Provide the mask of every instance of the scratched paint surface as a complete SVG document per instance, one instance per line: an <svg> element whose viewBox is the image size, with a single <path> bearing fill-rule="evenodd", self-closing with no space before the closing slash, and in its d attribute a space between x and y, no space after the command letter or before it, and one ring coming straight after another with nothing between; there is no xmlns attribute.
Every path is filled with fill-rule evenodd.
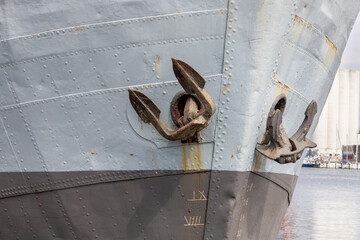
<svg viewBox="0 0 360 240"><path fill-rule="evenodd" d="M122 1L112 4L94 1L89 5L82 1L59 3L55 1L19 4L15 1L1 3L0 28L0 154L0 169L3 174L21 173L20 178L5 183L2 198L9 199L8 194L20 194L19 202L3 201L4 206L28 207L17 220L24 221L26 234L35 234L31 226L26 225L30 211L41 215L42 207L51 216L51 207L43 207L38 194L31 195L34 188L52 192L44 202L55 201L58 214L65 214L58 224L66 227L70 237L77 238L73 221L78 215L85 216L87 208L105 218L109 217L98 205L95 188L91 187L77 191L68 189L93 184L91 174L78 178L69 175L100 171L124 171L118 176L100 174L96 179L105 184L116 178L116 182L132 179L125 187L134 193L132 198L125 198L117 188L108 187L111 203L117 207L116 198L127 200L128 204L118 216L133 220L121 232L129 232L130 238L138 239L146 228L136 216L149 224L153 218L161 230L170 235L166 221L184 231L178 239L197 237L206 239L251 238L266 239L266 233L275 234L291 195L301 163L281 165L256 153L255 146L262 140L269 108L277 94L284 93L288 99L283 121L287 133L291 136L302 122L307 105L314 98L321 111L326 99L352 24L359 10L360 1L350 0L345 5L339 0L254 1L250 0L210 1L161 1ZM129 104L127 87L143 91L160 107L162 118L168 125L172 125L169 106L174 95L182 89L173 75L170 57L186 61L207 80L206 89L215 100L217 110L209 126L201 132L198 143L169 142L160 137L155 129L141 121ZM146 180L135 181L135 178L158 182L159 172L184 174L184 171L207 171L184 179L178 186L173 182L165 187L154 192ZM90 220L81 229L92 238L107 234L100 221ZM176 213L167 221L163 209L149 207L147 199L151 194L154 207L162 203L167 206L165 213ZM275 214L274 224L255 228L259 218L268 221ZM53 232L47 223L39 223L38 227L45 225L44 239ZM87 204L63 206L62 202L82 202L85 195ZM151 229L144 233L159 239L158 233ZM42 179L42 183L31 188L33 180ZM55 176L58 172L65 173L58 182ZM128 213L133 208L139 215ZM315 129L316 119L310 132ZM139 185L143 181L146 189ZM42 221L41 217L33 221Z"/></svg>

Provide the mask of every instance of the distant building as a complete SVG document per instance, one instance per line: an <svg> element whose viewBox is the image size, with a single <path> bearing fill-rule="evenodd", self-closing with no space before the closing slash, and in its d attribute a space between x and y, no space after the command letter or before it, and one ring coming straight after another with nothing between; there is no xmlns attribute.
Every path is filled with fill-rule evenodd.
<svg viewBox="0 0 360 240"><path fill-rule="evenodd" d="M359 160L360 152L360 146L358 145L343 145L342 148L342 159L347 162L353 163L356 162L356 153L357 155Z"/></svg>
<svg viewBox="0 0 360 240"><path fill-rule="evenodd" d="M360 83L360 71L354 70L339 70L337 73L332 87L326 103L323 109L316 129L313 135L313 140L316 142L321 153L330 154L341 154L342 145L355 145L360 143L360 136L358 136L359 128L359 106Z"/></svg>

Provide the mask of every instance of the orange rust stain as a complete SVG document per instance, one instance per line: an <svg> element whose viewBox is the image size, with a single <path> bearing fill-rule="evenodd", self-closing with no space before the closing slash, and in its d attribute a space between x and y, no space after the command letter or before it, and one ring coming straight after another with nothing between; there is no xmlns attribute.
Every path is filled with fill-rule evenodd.
<svg viewBox="0 0 360 240"><path fill-rule="evenodd" d="M274 101L276 97L280 94L283 84L281 82L277 81L277 86L275 96L274 97Z"/></svg>
<svg viewBox="0 0 360 240"><path fill-rule="evenodd" d="M305 24L307 28L308 27L310 29L314 28L312 24L309 22L300 17L301 16L295 15L294 20L295 21L297 21L301 24Z"/></svg>
<svg viewBox="0 0 360 240"><path fill-rule="evenodd" d="M221 14L224 13L224 9L220 9L220 12Z"/></svg>
<svg viewBox="0 0 360 240"><path fill-rule="evenodd" d="M297 15L295 15L294 20L295 21L299 22L301 24L305 24L307 28L312 29L315 27L310 23L306 21L302 18ZM329 46L336 52L337 52L337 48L335 44L327 37L329 36L325 36L326 41Z"/></svg>
<svg viewBox="0 0 360 240"><path fill-rule="evenodd" d="M229 89L229 85L225 85L224 89L223 87L222 93L224 96L228 93Z"/></svg>
<svg viewBox="0 0 360 240"><path fill-rule="evenodd" d="M309 22L305 20L297 15L295 15L294 20L295 21L296 21L301 25L303 25L310 30L315 29L315 27Z"/></svg>
<svg viewBox="0 0 360 240"><path fill-rule="evenodd" d="M196 157L197 161L197 170L203 169L202 168L202 162L200 145L198 142L196 143L197 147Z"/></svg>
<svg viewBox="0 0 360 240"><path fill-rule="evenodd" d="M98 153L96 152L92 152L89 154L93 155L97 155Z"/></svg>
<svg viewBox="0 0 360 240"><path fill-rule="evenodd" d="M303 28L305 28L309 30L310 33L311 31L316 28L310 23L306 21L302 18L297 15L295 15L293 20L293 24L294 26L297 22L297 27L296 32L294 36L294 42L296 42L299 37L301 32L302 32ZM311 35L307 34L306 33L305 37L309 37Z"/></svg>
<svg viewBox="0 0 360 240"><path fill-rule="evenodd" d="M284 84L284 93L287 97L289 90L290 92L290 87L289 86Z"/></svg>
<svg viewBox="0 0 360 240"><path fill-rule="evenodd" d="M306 24L306 21L305 21L301 18L299 16L295 15L294 19L294 23L298 23L295 35L294 36L294 42L296 42L300 35L304 26L310 26Z"/></svg>
<svg viewBox="0 0 360 240"><path fill-rule="evenodd" d="M287 85L279 81L277 81L277 88L275 93L274 100L282 91L287 97L289 90L290 92L290 87Z"/></svg>
<svg viewBox="0 0 360 240"><path fill-rule="evenodd" d="M156 74L159 78L160 74L160 56L155 56L156 70Z"/></svg>
<svg viewBox="0 0 360 240"><path fill-rule="evenodd" d="M330 40L328 36L324 35L328 49L325 58L325 65L329 65L332 63L336 53L338 50L335 44ZM297 32L295 36L296 39L299 36L301 29L303 25L307 27L307 28L311 30L316 28L312 25L312 24L306 21L302 18L297 15L295 15L294 20L294 22L298 22L299 24Z"/></svg>
<svg viewBox="0 0 360 240"><path fill-rule="evenodd" d="M183 153L182 162L182 169L185 170L201 170L202 168L202 161L200 145L199 143L196 143L196 145L191 143L182 143L182 155Z"/></svg>
<svg viewBox="0 0 360 240"><path fill-rule="evenodd" d="M234 154L233 155L232 153L231 158L234 158Z"/></svg>
<svg viewBox="0 0 360 240"><path fill-rule="evenodd" d="M254 172L259 172L263 161L263 157L264 158L262 154L258 153L256 155L256 160L254 170Z"/></svg>
<svg viewBox="0 0 360 240"><path fill-rule="evenodd" d="M134 156L134 154L130 154L130 156Z"/></svg>
<svg viewBox="0 0 360 240"><path fill-rule="evenodd" d="M331 46L332 49L336 52L337 52L337 48L333 42L326 36L325 36L327 44L330 46Z"/></svg>

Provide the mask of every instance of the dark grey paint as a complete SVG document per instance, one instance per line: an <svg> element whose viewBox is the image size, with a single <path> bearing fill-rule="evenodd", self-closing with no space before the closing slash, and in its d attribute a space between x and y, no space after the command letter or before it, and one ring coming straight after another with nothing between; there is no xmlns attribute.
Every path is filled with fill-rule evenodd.
<svg viewBox="0 0 360 240"><path fill-rule="evenodd" d="M288 192L292 193L297 177L283 174L224 171L220 172L146 171L120 172L79 172L27 173L23 176L19 173L0 173L2 194L7 189L16 187L23 184L24 178L37 186L46 185L41 192L35 193L37 188L31 188L33 192L12 192L12 196L2 196L0 203L0 239L182 239L270 239L276 236L288 203ZM54 182L65 182L67 186L54 184ZM185 226L187 221L192 225L197 224L197 226ZM93 182L85 180L92 176ZM49 178L52 182L47 185ZM209 179L211 184L209 193ZM127 176L122 178L117 176Z"/></svg>

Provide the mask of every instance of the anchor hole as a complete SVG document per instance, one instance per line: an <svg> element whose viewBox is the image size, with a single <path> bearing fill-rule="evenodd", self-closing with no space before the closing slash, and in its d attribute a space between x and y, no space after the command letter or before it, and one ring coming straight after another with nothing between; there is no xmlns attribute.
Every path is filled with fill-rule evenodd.
<svg viewBox="0 0 360 240"><path fill-rule="evenodd" d="M276 110L280 110L281 112L285 112L284 111L286 104L286 99L284 98L280 98L276 104L274 108Z"/></svg>
<svg viewBox="0 0 360 240"><path fill-rule="evenodd" d="M201 110L201 106L202 106L199 100L195 95L189 94L183 91L179 91L174 97L171 103L171 107L170 112L171 110L171 116L174 123L177 127L181 127L181 125L179 123L179 119L184 116L184 111L186 103L189 97L196 101L195 102L197 106L197 111Z"/></svg>

